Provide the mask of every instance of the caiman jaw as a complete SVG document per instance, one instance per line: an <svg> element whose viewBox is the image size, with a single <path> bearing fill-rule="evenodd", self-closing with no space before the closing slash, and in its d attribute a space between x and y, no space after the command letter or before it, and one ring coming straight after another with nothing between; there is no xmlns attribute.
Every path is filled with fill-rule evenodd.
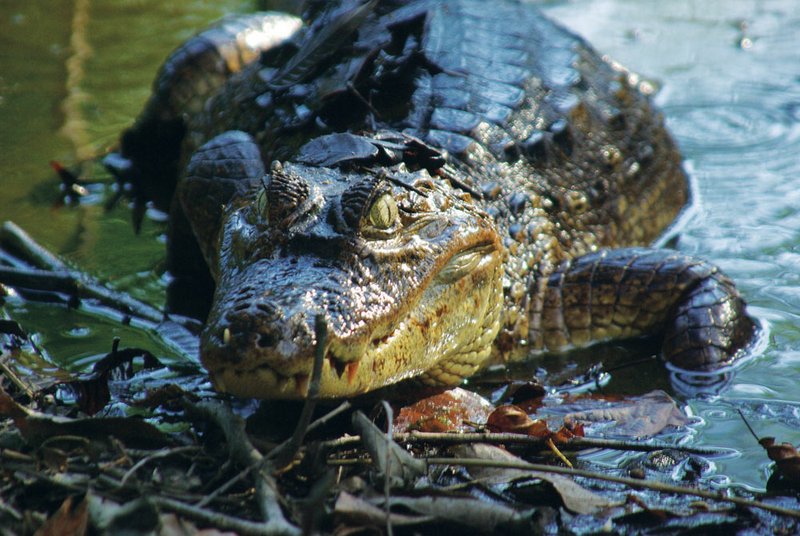
<svg viewBox="0 0 800 536"><path fill-rule="evenodd" d="M306 396L315 353L314 318L319 312L328 315L329 333L321 379L320 396L327 398L354 396L407 378L424 375L429 382L452 384L475 372L487 356L498 330L502 296L501 282L503 250L497 239L488 240L451 255L425 284L413 301L393 316L375 320L375 325L366 336L357 332L347 335L341 331L341 322L312 303L316 289L295 289L293 304L304 303L303 309L294 308L259 291L247 291L230 301L220 294L226 289L218 289L216 303L234 304L226 311L212 311L202 342L202 358L217 390L245 397L298 399ZM271 292L286 297L289 289L272 287ZM270 279L266 272L261 272L261 280Z"/></svg>
<svg viewBox="0 0 800 536"><path fill-rule="evenodd" d="M397 185L368 170L352 173L292 164L274 165L269 179L231 201L221 217L218 239L206 241L219 246L207 258L217 265L215 299L201 341L201 358L218 390L241 396L264 398L299 398L306 397L317 343L314 333L315 318L322 314L328 325L320 390L320 397L349 397L413 377L440 384L454 384L478 370L489 356L492 342L500 328L503 265L506 251L490 217L476 207L470 196L424 170L412 172L395 169Z"/></svg>

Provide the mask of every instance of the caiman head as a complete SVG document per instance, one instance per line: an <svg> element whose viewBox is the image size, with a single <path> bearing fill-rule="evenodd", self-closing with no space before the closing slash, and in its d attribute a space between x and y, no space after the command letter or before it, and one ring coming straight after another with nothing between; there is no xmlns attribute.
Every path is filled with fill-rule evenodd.
<svg viewBox="0 0 800 536"><path fill-rule="evenodd" d="M326 162L316 165L294 162L274 162L265 176L238 181L235 188L216 187L207 179L189 179L180 196L216 281L214 301L201 341L201 359L218 390L246 397L271 398L301 398L306 395L315 355L315 317L323 315L328 327L320 389L321 397L349 397L416 376L429 383L453 384L475 372L488 357L500 326L504 250L491 218L478 207L470 195L434 171L399 163L379 167ZM213 191L229 197L215 200ZM197 202L200 189L205 201Z"/></svg>

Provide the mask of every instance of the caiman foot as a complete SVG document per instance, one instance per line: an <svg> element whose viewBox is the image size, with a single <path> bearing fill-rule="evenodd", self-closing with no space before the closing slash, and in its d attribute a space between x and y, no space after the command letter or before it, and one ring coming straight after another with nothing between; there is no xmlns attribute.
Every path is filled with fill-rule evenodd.
<svg viewBox="0 0 800 536"><path fill-rule="evenodd" d="M745 311L745 304L731 280L716 267L703 261L671 251L638 248L599 251L564 263L547 280L542 308L541 339L546 348L553 350L572 345L582 346L595 342L646 335L663 336L662 354L665 359L678 368L699 371L716 370L733 362L753 337L756 325Z"/></svg>

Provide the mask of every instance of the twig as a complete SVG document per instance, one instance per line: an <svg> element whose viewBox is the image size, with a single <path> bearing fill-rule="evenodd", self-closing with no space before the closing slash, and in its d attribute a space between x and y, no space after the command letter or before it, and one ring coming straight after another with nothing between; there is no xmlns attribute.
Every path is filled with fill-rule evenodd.
<svg viewBox="0 0 800 536"><path fill-rule="evenodd" d="M501 460L491 460L475 458L420 458L429 465L457 465L467 467L493 467L536 471L588 478L618 483L634 488L643 488L661 492L697 496L705 499L729 502L740 506L755 507L783 515L800 518L800 510L795 510L748 499L726 496L721 492L715 492L672 485L660 482L613 476L585 470L539 464Z"/></svg>
<svg viewBox="0 0 800 536"><path fill-rule="evenodd" d="M387 425L387 430L384 436L386 444L385 465L385 473L387 476L384 481L384 495L385 503L384 507L386 528L388 536L393 536L393 529L391 521L391 479L388 475L392 474L391 463L392 461L391 450L388 445L393 442L392 433L392 424L394 421L393 410L387 401L383 400L382 403L386 417Z"/></svg>
<svg viewBox="0 0 800 536"><path fill-rule="evenodd" d="M299 529L291 524L285 519L280 505L277 485L271 473L273 467L252 444L247 436L244 421L237 415L232 412L229 407L217 402L205 402L195 405L187 404L186 409L188 414L202 417L213 422L223 431L228 443L229 456L238 464L244 467L252 467L256 469L254 475L259 507L271 534L283 534L295 536L300 533Z"/></svg>
<svg viewBox="0 0 800 536"><path fill-rule="evenodd" d="M231 478L195 504L194 506L200 508L204 507L220 495L228 490L232 486L243 479L253 470L254 466L248 466L238 474Z"/></svg>
<svg viewBox="0 0 800 536"><path fill-rule="evenodd" d="M33 384L29 381L30 374L19 374L16 367L8 363L15 362L15 358L10 352L0 349L0 374L10 382L21 392L30 399L34 399L37 390ZM4 334L0 334L0 348L5 345L6 339ZM0 309L0 317L4 314Z"/></svg>
<svg viewBox="0 0 800 536"><path fill-rule="evenodd" d="M760 443L760 439L747 420L744 415L740 408L737 408L737 412L739 413L740 417L749 431L750 431L751 435L755 438L756 442Z"/></svg>
<svg viewBox="0 0 800 536"><path fill-rule="evenodd" d="M551 438L547 438L545 442L546 445L560 460L565 465L570 468L574 467L573 466L569 459L560 451Z"/></svg>
<svg viewBox="0 0 800 536"><path fill-rule="evenodd" d="M309 427L309 424L319 396L320 383L326 348L328 327L324 315L318 314L315 318L315 336L316 342L314 362L308 390L307 397L293 434L289 441L283 443L271 451L268 456L276 468L280 469L288 465L299 450Z"/></svg>
<svg viewBox="0 0 800 536"><path fill-rule="evenodd" d="M121 479L120 486L124 488L129 478L135 474L141 467L154 460L164 458L173 455L188 452L197 451L198 447L192 445L192 446L179 447L159 450L141 459L128 470Z"/></svg>
<svg viewBox="0 0 800 536"><path fill-rule="evenodd" d="M245 520L214 512L195 506L163 497L158 496L149 499L159 507L187 517L213 526L220 529L233 531L240 534L258 536L279 534L271 522L261 523Z"/></svg>
<svg viewBox="0 0 800 536"><path fill-rule="evenodd" d="M14 253L30 264L40 269L55 271L69 271L68 266L46 249L37 243L23 230L11 221L5 221L0 229L0 246Z"/></svg>
<svg viewBox="0 0 800 536"><path fill-rule="evenodd" d="M318 428L325 425L331 420L342 413L350 409L353 405L348 401L344 401L338 406L326 414L316 420L309 425L307 432L307 434L313 432Z"/></svg>
<svg viewBox="0 0 800 536"><path fill-rule="evenodd" d="M23 520L23 515L17 510L10 505L5 502L1 497L0 499L0 510L9 516L14 518L14 520L19 522Z"/></svg>
<svg viewBox="0 0 800 536"><path fill-rule="evenodd" d="M127 318L134 317L140 320L145 328L155 329L161 327L167 318L163 312L122 292L110 289L79 271L70 268L55 256L33 240L27 233L11 222L5 222L0 229L0 248L14 254L34 268L20 266L14 267L0 266L0 284L40 291L63 293L76 299L89 298ZM170 316L169 319L182 330L180 334L172 333L170 339L181 348L186 336L196 340L197 321L179 316Z"/></svg>
<svg viewBox="0 0 800 536"><path fill-rule="evenodd" d="M162 312L121 292L111 290L107 288L78 272L70 271L50 271L38 269L29 269L0 267L0 282L9 286L27 288L33 290L65 293L76 298L89 298L97 300L101 304L118 311L124 315L132 315L156 324L160 323L165 316Z"/></svg>
<svg viewBox="0 0 800 536"><path fill-rule="evenodd" d="M519 434L505 433L442 433L410 432L394 434L393 438L397 442L458 444L482 442L493 444L509 444L526 445L546 448L546 439ZM576 437L558 445L564 449L570 448L575 449L600 448L648 452L669 449L700 455L717 456L727 454L728 451L710 448L681 446L664 443L642 443L631 441L610 440L594 438L584 438ZM323 442L322 446L331 449L354 446L360 444L360 436L349 436Z"/></svg>

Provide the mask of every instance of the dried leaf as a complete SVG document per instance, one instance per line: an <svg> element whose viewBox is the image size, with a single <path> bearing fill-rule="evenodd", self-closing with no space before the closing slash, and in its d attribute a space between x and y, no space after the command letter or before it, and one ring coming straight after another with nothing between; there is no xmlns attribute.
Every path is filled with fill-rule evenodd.
<svg viewBox="0 0 800 536"><path fill-rule="evenodd" d="M573 423L569 425L565 424L555 432L552 434L551 439L557 443L565 443L574 437L585 437L584 426L582 423Z"/></svg>
<svg viewBox="0 0 800 536"><path fill-rule="evenodd" d="M515 382L509 385L503 396L503 399L523 408L529 414L535 413L538 408L541 407L543 400L547 392L544 386L540 383L536 381L527 381L525 382Z"/></svg>
<svg viewBox="0 0 800 536"><path fill-rule="evenodd" d="M520 533L541 533L542 529L537 522L537 511L533 508L520 511L504 505L470 497L456 496L427 496L421 497L391 496L391 505L403 507L422 515L430 516L468 528L470 533Z"/></svg>
<svg viewBox="0 0 800 536"><path fill-rule="evenodd" d="M491 431L497 433L514 433L523 434L535 437L545 438L551 435L546 422L542 420L534 420L529 417L525 411L518 407L513 405L505 405L499 407L488 416L486 423L486 427Z"/></svg>
<svg viewBox="0 0 800 536"><path fill-rule="evenodd" d="M776 463L776 469L781 476L795 484L800 484L800 454L792 444L784 442L779 444L775 444L775 438L771 437L764 437L758 441L767 451L768 457Z"/></svg>
<svg viewBox="0 0 800 536"><path fill-rule="evenodd" d="M74 505L75 497L67 497L64 501L59 509L35 533L36 536L56 536L69 535L80 536L86 534L88 523L88 504L85 498L80 501L77 505Z"/></svg>
<svg viewBox="0 0 800 536"><path fill-rule="evenodd" d="M94 415L104 408L111 399L109 384L109 379L129 379L135 375L134 360L138 358L142 358L142 370L164 368L163 364L147 350L136 348L119 349L119 338L115 338L112 344L112 351L96 362L90 374L82 375L79 379L69 382L68 386L76 395L80 409L89 415Z"/></svg>
<svg viewBox="0 0 800 536"><path fill-rule="evenodd" d="M21 424L24 424L26 417L29 415L30 411L17 403L4 390L0 385L0 417L9 418L13 419L16 426L22 430Z"/></svg>
<svg viewBox="0 0 800 536"><path fill-rule="evenodd" d="M644 437L656 435L669 426L684 426L690 421L677 406L672 398L662 391L656 390L634 399L624 400L612 403L609 407L570 413L563 419L566 425L571 426L579 421L594 422L609 421L613 426L606 431L611 434L633 437Z"/></svg>
<svg viewBox="0 0 800 536"><path fill-rule="evenodd" d="M384 509L378 507L369 502L342 491L337 498L334 508L334 513L342 520L351 524L364 525L385 526L387 522L387 515ZM426 515L420 516L416 516L394 513L390 513L389 517L389 521L392 525L397 527L415 525L432 521L435 517Z"/></svg>
<svg viewBox="0 0 800 536"><path fill-rule="evenodd" d="M377 478L382 481L388 477L392 488L403 488L412 487L420 477L426 474L426 463L415 458L401 447L376 426L362 412L358 411L353 414L353 426L359 433L365 448L371 456L373 465L377 468Z"/></svg>
<svg viewBox="0 0 800 536"><path fill-rule="evenodd" d="M414 430L425 432L459 432L471 429L465 422L484 422L494 407L484 398L479 395L460 388L455 388L436 395L430 396L400 410L393 426L394 433L400 433Z"/></svg>
<svg viewBox="0 0 800 536"><path fill-rule="evenodd" d="M18 404L0 387L0 417L8 417L13 419L16 426L26 441L33 445L38 444L51 437L69 435L104 441L113 436L127 444L144 448L157 448L168 444L168 438L154 426L140 419L128 417L73 419L48 415L30 410Z"/></svg>
<svg viewBox="0 0 800 536"><path fill-rule="evenodd" d="M94 496L90 497L90 510L93 523L106 534L153 534L158 527L159 521L159 513L155 506L149 501L146 496L142 497L119 504Z"/></svg>
<svg viewBox="0 0 800 536"><path fill-rule="evenodd" d="M561 475L529 470L488 467L471 467L467 470L475 478L490 484L509 484L516 480L536 478L550 483L559 495L565 507L571 511L580 514L596 514L607 508L618 505L597 494L582 487L569 477ZM461 445L453 449L458 456L466 458L476 458L490 460L510 461L524 463L522 459L498 447L491 445L478 443L471 445Z"/></svg>

